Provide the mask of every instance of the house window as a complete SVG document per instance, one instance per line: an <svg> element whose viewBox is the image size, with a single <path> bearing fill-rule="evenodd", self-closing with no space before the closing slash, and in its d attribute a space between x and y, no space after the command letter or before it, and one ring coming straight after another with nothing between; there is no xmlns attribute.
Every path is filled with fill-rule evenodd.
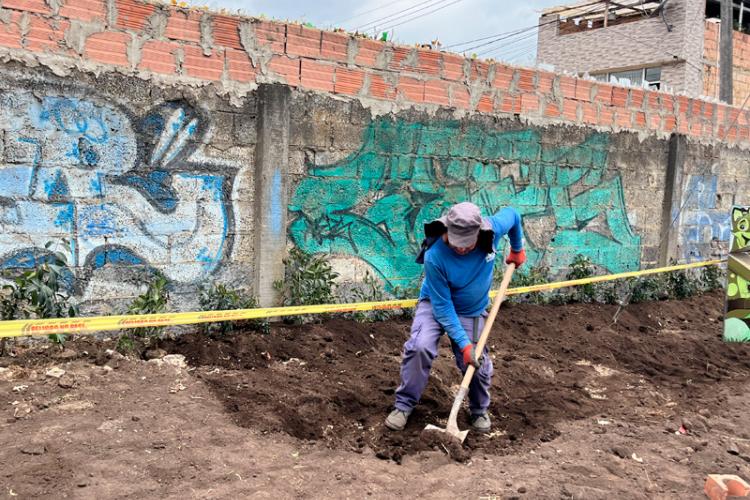
<svg viewBox="0 0 750 500"><path fill-rule="evenodd" d="M625 80L630 84L636 86L641 86L646 87L652 90L660 90L661 68L657 67L655 68L643 68L632 70L618 72L602 73L593 75L596 80L607 82L617 83Z"/></svg>

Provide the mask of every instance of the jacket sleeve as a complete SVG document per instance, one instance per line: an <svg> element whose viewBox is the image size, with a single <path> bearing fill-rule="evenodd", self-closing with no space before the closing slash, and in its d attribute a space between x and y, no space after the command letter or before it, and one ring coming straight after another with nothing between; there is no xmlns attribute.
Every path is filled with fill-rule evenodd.
<svg viewBox="0 0 750 500"><path fill-rule="evenodd" d="M523 233L520 214L514 209L509 206L497 212L495 215L489 217L495 234L495 243L497 246L497 241L503 236L507 234L510 240L511 249L514 251L520 251L523 247Z"/></svg>
<svg viewBox="0 0 750 500"><path fill-rule="evenodd" d="M451 340L452 340L462 349L470 343L469 339L460 322L453 303L449 286L444 271L428 259L425 260L425 283L428 287L429 297L433 310L433 315L438 322L445 330Z"/></svg>

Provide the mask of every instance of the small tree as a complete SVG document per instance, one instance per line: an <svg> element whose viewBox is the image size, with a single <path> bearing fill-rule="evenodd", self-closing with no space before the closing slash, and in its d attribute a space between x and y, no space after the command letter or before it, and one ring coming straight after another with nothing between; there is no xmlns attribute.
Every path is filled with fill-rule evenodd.
<svg viewBox="0 0 750 500"><path fill-rule="evenodd" d="M323 304L335 302L335 279L339 276L322 255L310 255L293 246L287 258L283 259L285 266L285 279L274 282L274 288L282 294L282 304L286 306ZM301 324L305 319L301 316L291 316L288 320Z"/></svg>
<svg viewBox="0 0 750 500"><path fill-rule="evenodd" d="M47 242L44 248L50 252L37 260L35 269L23 272L13 278L7 270L3 276L12 280L11 284L3 285L0 297L0 320L57 318L74 317L78 315L78 307L72 303L72 297L66 285L66 278L71 275L66 254L60 251L60 247L70 253L70 246L67 240L62 239L59 243ZM61 334L50 334L49 339L61 346L65 340L65 336ZM6 350L6 339L3 339L0 349L0 354L4 354Z"/></svg>
<svg viewBox="0 0 750 500"><path fill-rule="evenodd" d="M141 315L162 313L166 311L169 295L167 288L168 282L166 278L161 273L156 273L150 282L146 291L142 294L136 297L128 308L128 314ZM158 336L163 327L157 326L148 326L127 330L122 333L118 341L118 350L123 351L133 350L136 338L146 338L149 342L151 338Z"/></svg>

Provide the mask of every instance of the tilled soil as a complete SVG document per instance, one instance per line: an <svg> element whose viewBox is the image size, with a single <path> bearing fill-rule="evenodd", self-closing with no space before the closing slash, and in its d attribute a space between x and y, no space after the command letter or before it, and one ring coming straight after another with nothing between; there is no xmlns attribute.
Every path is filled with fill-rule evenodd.
<svg viewBox="0 0 750 500"><path fill-rule="evenodd" d="M491 410L495 430L487 436L470 432L463 449L449 451L457 460L466 460L475 452L503 455L553 440L558 434L557 423L602 414L637 415L671 404L697 404L709 408L719 403L715 382L750 374L750 360L745 347L720 342L721 296L717 293L683 302L654 302L626 307L584 304L563 307L504 304L489 340L495 369ZM318 325L280 326L270 335L239 333L215 341L197 333L162 344L167 351L184 354L190 365L221 368L197 372L217 394L238 425L268 432L283 432L299 439L324 442L330 448L358 452L371 448L379 458L401 461L403 456L430 448L446 449L445 444L421 432L428 423L444 426L461 376L453 361L447 338L433 369L430 382L405 431L396 434L382 425L398 385L401 348L409 333L409 321L370 323L334 320ZM458 427L468 428L468 415L462 414Z"/></svg>
<svg viewBox="0 0 750 500"><path fill-rule="evenodd" d="M333 320L314 325L274 325L270 336L248 330L218 339L195 333L160 342L164 351L185 355L188 368L105 354L115 343L82 337L68 343L64 352L50 346L20 347L17 358L0 358L0 495L17 498L358 498L369 497L604 498L702 498L702 485L707 473L732 473L750 479L750 438L746 416L750 410L750 352L746 345L721 342L722 294L718 292L684 301L655 302L624 307L583 304L560 306L503 304L490 340L495 368L492 396L493 432L486 436L471 432L463 447L422 431L427 423L444 426L460 377L445 339L423 399L402 433L389 432L383 425L399 381L400 352L411 326L407 320L373 323ZM48 373L52 367L66 371L59 379ZM461 415L460 428L469 426L465 415Z"/></svg>

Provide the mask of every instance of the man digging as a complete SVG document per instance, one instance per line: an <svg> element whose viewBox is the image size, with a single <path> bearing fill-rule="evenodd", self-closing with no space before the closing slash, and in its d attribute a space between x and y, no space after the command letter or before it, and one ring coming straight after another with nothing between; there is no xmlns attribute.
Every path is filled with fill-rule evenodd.
<svg viewBox="0 0 750 500"><path fill-rule="evenodd" d="M489 217L483 218L478 207L471 202L462 202L451 207L446 215L425 225L425 239L417 262L424 264L425 276L416 308L410 337L405 344L401 369L401 383L396 392L395 408L384 421L387 428L398 431L403 430L427 383L433 361L437 355L439 341L444 331L448 334L458 367L463 374L470 363L478 370L469 387L470 419L473 430L486 433L492 428L488 412L493 366L486 347L478 360L475 346L484 325L492 280L496 249L501 238L507 234L510 240L511 251L506 261L520 267L526 260L520 214L510 206Z"/></svg>

